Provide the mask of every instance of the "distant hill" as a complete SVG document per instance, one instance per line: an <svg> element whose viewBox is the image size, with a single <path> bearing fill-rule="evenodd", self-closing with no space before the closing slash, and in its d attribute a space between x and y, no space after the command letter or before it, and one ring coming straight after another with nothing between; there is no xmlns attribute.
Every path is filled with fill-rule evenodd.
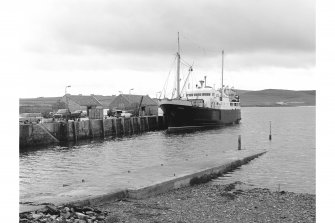
<svg viewBox="0 0 335 223"><path fill-rule="evenodd" d="M271 106L269 107L276 106L316 106L316 90L300 91L287 90L273 89L266 89L264 90L255 91L241 90L236 90L240 96L241 102L241 107L254 107L258 106L262 107Z"/></svg>

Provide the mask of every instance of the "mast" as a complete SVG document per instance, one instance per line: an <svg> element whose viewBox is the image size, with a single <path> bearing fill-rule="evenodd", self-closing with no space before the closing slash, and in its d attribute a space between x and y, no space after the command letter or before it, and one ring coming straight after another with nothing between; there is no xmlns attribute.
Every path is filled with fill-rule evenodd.
<svg viewBox="0 0 335 223"><path fill-rule="evenodd" d="M177 60L177 99L181 98L180 97L180 53L179 38L179 31L178 34L178 45Z"/></svg>
<svg viewBox="0 0 335 223"><path fill-rule="evenodd" d="M222 70L221 85L221 99L223 96L223 72L224 58L224 52L222 49Z"/></svg>

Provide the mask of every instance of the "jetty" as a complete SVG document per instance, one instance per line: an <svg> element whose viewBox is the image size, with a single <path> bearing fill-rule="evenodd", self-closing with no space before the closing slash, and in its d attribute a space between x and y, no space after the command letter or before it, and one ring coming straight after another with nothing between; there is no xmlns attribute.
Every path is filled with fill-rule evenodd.
<svg viewBox="0 0 335 223"><path fill-rule="evenodd" d="M140 117L120 118L96 119L83 120L81 121L54 122L34 124L20 124L19 135L20 133L20 148L35 146L41 146L55 144L62 142L76 142L79 140L103 138L111 136L117 137L135 134L139 134L150 131L163 130L167 128L166 121L164 116L138 116Z"/></svg>

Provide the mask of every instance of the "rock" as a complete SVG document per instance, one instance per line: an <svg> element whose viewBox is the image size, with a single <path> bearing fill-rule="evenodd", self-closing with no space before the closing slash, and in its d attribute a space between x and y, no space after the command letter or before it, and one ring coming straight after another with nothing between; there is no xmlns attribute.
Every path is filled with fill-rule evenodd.
<svg viewBox="0 0 335 223"><path fill-rule="evenodd" d="M85 219L88 217L86 215L82 213L76 212L77 217L80 219Z"/></svg>
<svg viewBox="0 0 335 223"><path fill-rule="evenodd" d="M71 213L69 212L62 212L61 215L63 218L68 219L71 215Z"/></svg>
<svg viewBox="0 0 335 223"><path fill-rule="evenodd" d="M82 208L82 211L86 212L87 211L93 211L94 213L94 209L90 207L85 206L85 207Z"/></svg>
<svg viewBox="0 0 335 223"><path fill-rule="evenodd" d="M33 219L36 220L40 219L43 215L41 214L37 214L33 213L32 216Z"/></svg>
<svg viewBox="0 0 335 223"><path fill-rule="evenodd" d="M69 212L70 210L70 208L66 207L63 209L65 212Z"/></svg>
<svg viewBox="0 0 335 223"><path fill-rule="evenodd" d="M60 214L59 213L59 209L58 211L57 208L50 205L46 205L45 207L46 209L45 214L56 215Z"/></svg>
<svg viewBox="0 0 335 223"><path fill-rule="evenodd" d="M85 211L86 215L91 215L89 216L94 215L95 215L95 212L91 211L86 211L86 213Z"/></svg>
<svg viewBox="0 0 335 223"><path fill-rule="evenodd" d="M104 220L105 218L105 216L103 215L99 215L95 218L97 218L97 220Z"/></svg>

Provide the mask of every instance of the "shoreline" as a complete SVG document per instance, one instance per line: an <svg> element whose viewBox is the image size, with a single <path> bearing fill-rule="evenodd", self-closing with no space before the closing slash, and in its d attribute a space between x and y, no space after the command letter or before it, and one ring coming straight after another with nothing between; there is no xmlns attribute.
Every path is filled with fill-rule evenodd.
<svg viewBox="0 0 335 223"><path fill-rule="evenodd" d="M233 182L235 183L224 185L219 185L201 184L172 190L159 195L141 199L132 199L128 198L115 201L105 201L88 207L78 206L63 206L53 208L54 215L50 213L50 209L45 209L38 212L20 213L20 222L55 222L64 218L69 222L109 222L205 222L316 222L316 195L281 191L274 192L264 188L248 188L243 182ZM81 213L77 210L86 210ZM47 218L55 220L46 221ZM33 217L39 218L37 221Z"/></svg>

